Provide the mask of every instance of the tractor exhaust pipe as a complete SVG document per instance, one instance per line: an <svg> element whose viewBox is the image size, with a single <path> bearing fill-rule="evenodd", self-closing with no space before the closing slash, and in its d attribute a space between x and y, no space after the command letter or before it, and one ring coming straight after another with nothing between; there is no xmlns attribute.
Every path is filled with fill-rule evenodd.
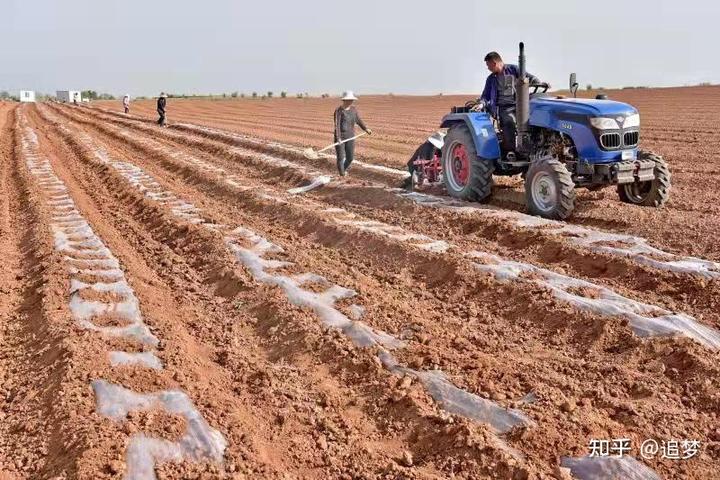
<svg viewBox="0 0 720 480"><path fill-rule="evenodd" d="M529 80L526 75L526 63L524 49L524 42L519 42L519 76L516 80L516 120L517 126L516 151L520 153L524 153L528 152L530 148L529 129Z"/></svg>

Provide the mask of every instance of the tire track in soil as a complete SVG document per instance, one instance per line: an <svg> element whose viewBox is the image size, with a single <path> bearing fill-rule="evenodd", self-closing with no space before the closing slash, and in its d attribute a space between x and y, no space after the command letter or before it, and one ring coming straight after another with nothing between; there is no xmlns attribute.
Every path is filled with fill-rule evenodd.
<svg viewBox="0 0 720 480"><path fill-rule="evenodd" d="M397 193L368 189L333 187L334 183L310 195L335 207L343 207L355 213L393 225L406 225L407 219L422 218L421 222L411 227L420 233L431 236L442 233L441 239L454 242L462 250L468 252L479 248L504 257L511 251L513 260L522 261L601 284L627 296L665 307L672 311L688 313L716 327L720 326L720 318L717 314L720 285L719 281L708 281L707 275L719 275L712 271L705 272L705 268L712 269L711 264L702 260L676 257L654 249L640 239L593 231L510 212L480 210L461 202L458 206L441 207L443 215L428 216L415 202L434 204L438 199L421 196L414 202L398 200ZM294 186L297 181L308 181L308 177L301 178L283 171L283 167L268 167L268 162L283 162L272 158L262 161L235 154L232 160L221 161L202 152L196 142L190 140L191 147L213 165L217 164L241 178L253 178L265 183L269 177ZM227 154L220 146L204 145L220 155ZM670 269L677 269L683 273L697 269L698 275L677 274ZM165 143L166 147L177 149L183 142ZM517 227L528 224L531 231ZM253 165L249 168L241 165L247 161ZM481 211L480 225L477 216ZM177 134L165 134L175 138Z"/></svg>
<svg viewBox="0 0 720 480"><path fill-rule="evenodd" d="M391 439L383 440L383 435L379 435L368 421L361 416L358 422L343 420L345 416L337 412L346 412L350 410L357 410L357 406L347 405L338 399L348 395L357 396L338 386L333 386L333 382L324 377L321 372L310 370L306 371L301 367L294 367L285 365L282 356L292 353L292 348L287 351L270 353L280 365L264 366L259 364L249 371L242 372L237 375L236 383L244 382L250 384L246 386L236 385L235 389L242 389L249 387L254 390L260 390L253 398L245 400L241 403L246 403L259 405L260 410L254 411L253 419L256 414L258 418L268 417L268 424L256 425L251 428L253 440L258 444L257 455L269 463L274 463L277 469L273 471L293 471L292 464L282 465L283 461L274 459L281 451L295 450L303 452L303 455L294 459L298 469L315 470L330 472L369 471L382 471L386 469L388 462L392 462L396 456L400 456L404 445L402 440L387 441ZM296 375L298 380L309 372L313 382L319 383L313 387L318 390L315 401L308 401L307 395L304 391L310 389L309 385L286 386L280 391L284 394L292 398L298 397L305 402L301 402L301 411L308 410L307 414L309 418L305 419L300 418L288 407L296 406L297 401L284 406L280 411L262 412L267 409L267 405L278 404L277 400L269 398L270 392L263 391L266 383L270 385L283 384L277 379L282 375L269 373L278 369L292 371ZM278 329L273 323L280 319L272 318L276 315L281 318L289 315L281 308L277 308L277 312L273 313L273 305L258 304L250 298L257 295L256 291L254 294L246 295L237 302L253 305L253 309L259 310L259 320L244 322L248 325L263 322L264 324L258 327L264 331L273 331ZM216 353L228 367L242 365L246 361L234 351L238 348L238 338L233 338L232 343L232 348L226 348ZM189 373L186 368L183 372L175 372L178 376L192 378L196 383L198 375L206 375L207 365L202 368L198 367L198 371ZM378 442L393 444L394 448L389 452L382 452L376 453L368 446ZM293 432L291 428L295 422L306 424L310 425L300 425L297 429L304 429L306 436L310 436L310 440L298 441L298 432ZM361 443L366 445L366 452L355 452L351 440L368 440ZM292 440L284 440L276 438L278 429L289 430ZM217 298L200 310L217 310L218 306L212 304L227 303ZM330 451L314 451L318 442L322 445L330 443ZM110 215L117 209L113 204L106 204L102 210L107 210L106 215ZM96 198L105 198L100 202L105 203L112 195L107 192L101 192ZM289 344L288 338L293 338L293 328L281 339ZM214 330L217 326L211 323L203 326L203 330ZM72 176L64 166L59 170L63 170L66 181ZM213 254L205 248L195 253L201 255ZM320 343L311 336L306 334L306 342ZM265 430L273 432L271 438L262 438ZM375 371L376 366L371 362L364 367ZM234 307L227 307L225 314L229 311L230 315L239 316L233 313ZM337 352L324 352L323 356L337 355ZM91 189L95 183L91 182L84 187ZM347 417L358 417L357 411L354 415L350 412ZM291 441L284 449L282 445L284 441ZM201 332L194 331L193 336L201 336ZM246 340L251 346L257 340ZM308 403L314 406L310 409L302 403ZM434 423L430 422L431 430L435 432ZM149 238L142 238L141 242L150 242ZM211 332L203 331L202 334L207 337ZM113 246L113 251L121 251L122 249ZM208 394L202 387L198 387L202 393ZM346 440L343 428L349 432ZM403 435L397 435L401 438L409 435L410 431ZM324 409L318 409L317 405L325 405ZM190 391L194 390L194 385L187 387ZM80 187L73 187L73 191L79 191ZM159 299L163 294L151 296ZM171 231L170 234L177 235L178 231ZM181 281L178 286L181 291L183 286ZM62 158L69 159L67 155L63 153ZM269 293L266 297L273 298L273 294ZM228 337L217 340L229 341ZM177 260L173 258L171 263L176 264ZM147 226L137 227L140 231ZM145 291L148 287L144 287L141 291ZM326 413L322 411L326 409L330 411ZM277 427L277 419L281 419ZM344 440L348 443L344 444L340 441ZM374 391L377 387L370 386ZM242 437L248 442L247 436ZM176 277L179 272L173 272ZM327 435L327 440L321 439ZM426 433L425 438L431 437ZM261 439L256 441L254 436ZM216 324L223 324L219 320ZM393 433L390 438L396 437ZM159 258L161 263L164 258ZM169 292L163 293L170 296ZM163 335L164 338L170 335Z"/></svg>
<svg viewBox="0 0 720 480"><path fill-rule="evenodd" d="M405 437L418 438L417 445L413 451L420 451L431 466L435 455L439 457L441 464L448 461L451 466L462 462L463 452L459 450L457 454L460 458L453 460L446 458L444 441L440 443L440 452L436 453L435 443L443 436L438 430L437 423L443 425L447 424L448 418L445 414L430 413L436 409L428 404L428 399L417 386L412 390L417 390L406 396L405 390L409 389L412 382L401 382L394 376L382 375L386 379L379 384L376 378L379 363L371 351L363 354L366 365L362 368L372 374L369 382L360 378L363 383L359 387L371 390L375 399L367 408L372 411L381 413L385 427L393 431L398 429L398 425L409 425L410 431L400 436ZM475 470L484 471L486 476L495 469L506 469L513 470L517 462L502 444L492 446L498 442L492 440L492 434L488 431L482 435L487 438L487 444L483 445L483 450L496 451L493 469L488 470L484 462L479 466L473 467L472 462L465 468L470 472ZM355 349L344 340L340 346L340 353L345 355L353 353ZM281 322L270 327L262 326L262 333L274 335L274 331L283 326ZM454 428L446 427L446 435L451 438L446 443L453 443L452 437L457 434ZM334 357L325 353L321 353L321 357L328 362ZM343 372L342 375L351 378L358 373ZM397 397L397 401L391 402L387 405L389 395ZM474 431L485 431L483 427L473 426ZM467 428L461 423L457 428L461 430ZM356 396L363 398L362 392L356 392ZM288 319L284 319L289 324L297 323ZM73 171L81 172L82 168L74 168ZM395 387L399 388L398 392L392 393ZM217 221L221 223L228 219L221 219ZM454 471L459 472L458 467L454 466ZM438 380L430 379L434 384ZM335 357L337 362L337 353L333 353ZM235 222L238 216L233 216ZM456 454L450 454L451 459ZM496 465L506 465L500 468ZM307 325L301 328L307 329ZM298 345L301 349L304 345ZM412 405L419 402L419 405ZM481 400L472 400L476 402Z"/></svg>

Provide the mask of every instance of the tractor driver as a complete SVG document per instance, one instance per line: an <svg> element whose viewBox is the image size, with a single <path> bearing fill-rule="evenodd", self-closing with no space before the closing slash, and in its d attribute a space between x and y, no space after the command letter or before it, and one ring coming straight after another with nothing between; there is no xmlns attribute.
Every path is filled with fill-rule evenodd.
<svg viewBox="0 0 720 480"><path fill-rule="evenodd" d="M515 151L516 123L515 111L516 105L515 81L519 76L519 68L515 65L504 63L500 55L494 51L487 54L484 59L487 67L491 74L486 78L485 86L480 98L481 105L499 121L503 136L503 150L507 152ZM531 85L541 82L532 74L526 73Z"/></svg>

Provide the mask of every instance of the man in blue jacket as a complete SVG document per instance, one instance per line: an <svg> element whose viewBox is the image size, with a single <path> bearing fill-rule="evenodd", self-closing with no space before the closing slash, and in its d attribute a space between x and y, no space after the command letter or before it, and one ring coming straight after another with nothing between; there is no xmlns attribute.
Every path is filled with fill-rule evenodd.
<svg viewBox="0 0 720 480"><path fill-rule="evenodd" d="M516 102L515 81L519 76L519 68L515 65L504 63L500 55L494 51L487 54L484 59L487 67L491 74L486 78L485 86L480 98L488 112L498 120L503 133L503 151L515 151L516 123L515 112ZM531 85L536 83L540 83L539 79L530 73L526 73Z"/></svg>

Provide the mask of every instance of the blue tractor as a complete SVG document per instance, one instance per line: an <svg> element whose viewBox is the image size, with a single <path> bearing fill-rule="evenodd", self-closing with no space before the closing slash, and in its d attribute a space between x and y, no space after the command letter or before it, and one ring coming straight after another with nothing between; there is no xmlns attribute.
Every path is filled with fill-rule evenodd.
<svg viewBox="0 0 720 480"><path fill-rule="evenodd" d="M508 176L520 174L524 177L527 208L531 214L553 219L566 219L574 209L576 188L599 189L609 185L616 185L621 201L638 205L660 207L667 201L670 188L670 170L660 155L638 149L640 120L639 112L632 106L599 95L594 99L576 99L578 85L575 74L570 75L570 88L574 98L557 97L547 93L548 84L530 85L526 74L524 44L520 43L519 68L520 74L515 83L517 132L514 151L502 151L500 138L503 134L494 118L485 111L481 101L469 102L461 107L455 107L442 120L441 127L448 129L441 155L442 177L449 196L472 201L483 201L491 196L494 175Z"/></svg>

